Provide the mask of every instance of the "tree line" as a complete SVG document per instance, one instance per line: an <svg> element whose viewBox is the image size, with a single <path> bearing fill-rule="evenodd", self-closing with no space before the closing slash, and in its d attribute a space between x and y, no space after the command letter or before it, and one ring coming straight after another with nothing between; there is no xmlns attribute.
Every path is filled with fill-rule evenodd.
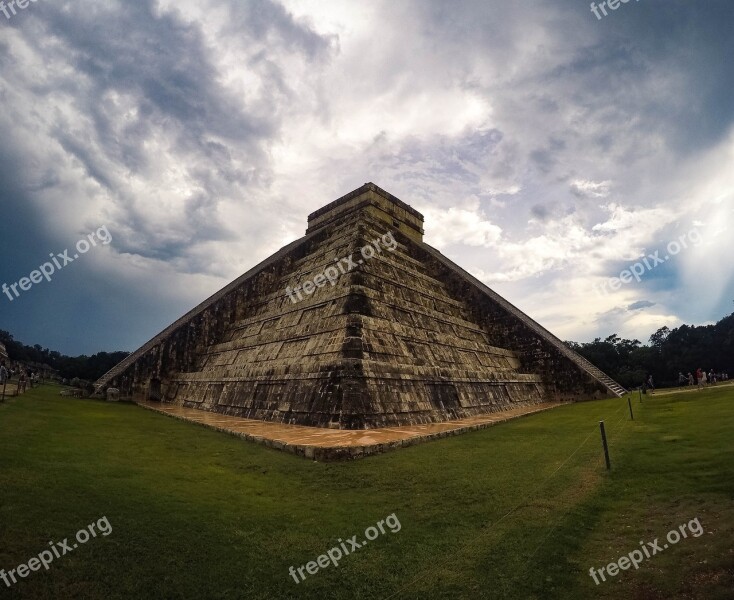
<svg viewBox="0 0 734 600"><path fill-rule="evenodd" d="M613 334L604 339L598 338L589 343L565 342L568 346L583 356L626 388L638 387L651 374L657 386L677 384L679 372L686 374L699 368L734 375L734 312L713 325L694 326L684 325L671 330L667 327L659 328L649 339L649 344L644 345L638 340L623 339ZM0 341L5 345L11 360L27 363L45 364L57 370L62 378L71 379L75 377L93 382L126 357L128 352L100 352L90 356L66 356L38 345L28 346L16 341L10 333L0 330Z"/></svg>
<svg viewBox="0 0 734 600"><path fill-rule="evenodd" d="M605 339L597 338L591 343L566 342L567 345L587 359L627 389L640 386L647 375L652 375L656 386L677 386L680 371L685 375L698 369L734 375L734 312L713 325L691 326L685 325L672 329L663 326L650 336L648 345L644 345L638 340L623 339L614 333Z"/></svg>
<svg viewBox="0 0 734 600"><path fill-rule="evenodd" d="M64 355L58 352L43 348L39 345L28 346L16 340L9 332L0 330L0 340L5 346L10 360L25 363L33 363L46 365L58 371L60 377L68 379L78 378L83 380L92 381L96 380L127 356L130 352L100 352L90 356L84 355L73 357Z"/></svg>

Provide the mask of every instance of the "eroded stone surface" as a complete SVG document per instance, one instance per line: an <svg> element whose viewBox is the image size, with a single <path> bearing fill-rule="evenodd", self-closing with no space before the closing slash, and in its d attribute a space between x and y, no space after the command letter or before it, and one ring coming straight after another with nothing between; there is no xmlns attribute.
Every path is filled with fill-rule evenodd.
<svg viewBox="0 0 734 600"><path fill-rule="evenodd" d="M555 401L559 402L616 394L622 389L524 314L423 242L422 215L373 184L367 184L310 215L307 236L289 245L191 311L121 363L97 382L100 387L114 385L127 397L258 420L339 429L367 429L441 422ZM328 268L340 263L344 273L295 303L287 292L315 279ZM361 249L375 246L375 240L382 240L382 250L363 254Z"/></svg>

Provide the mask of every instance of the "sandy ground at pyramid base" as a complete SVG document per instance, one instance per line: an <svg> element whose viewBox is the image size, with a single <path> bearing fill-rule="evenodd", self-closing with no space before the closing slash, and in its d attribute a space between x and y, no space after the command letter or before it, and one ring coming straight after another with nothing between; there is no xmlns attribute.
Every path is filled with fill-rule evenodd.
<svg viewBox="0 0 734 600"><path fill-rule="evenodd" d="M316 460L326 461L355 459L422 442L484 428L519 417L551 409L566 404L557 402L543 403L461 419L436 423L365 430L339 430L269 422L232 416L165 403L138 401L139 406L177 418L206 426L278 449Z"/></svg>

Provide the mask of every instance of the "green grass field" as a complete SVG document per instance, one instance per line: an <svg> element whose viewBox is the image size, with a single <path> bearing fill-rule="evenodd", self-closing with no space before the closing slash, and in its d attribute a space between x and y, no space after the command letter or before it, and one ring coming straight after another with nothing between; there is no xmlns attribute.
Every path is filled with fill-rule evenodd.
<svg viewBox="0 0 734 600"><path fill-rule="evenodd" d="M59 397L57 387L46 386L0 404L0 568L9 571L60 541L105 516L113 530L108 536L99 535L8 588L0 579L0 598L384 599L391 598L606 599L734 599L734 387L632 400L636 420L629 420L626 400L608 400L567 406L476 432L420 445L350 463L319 464L130 405ZM697 518L705 533L687 538L597 586L589 575L589 567L601 568L658 537L661 547L668 531ZM395 513L401 531L379 535L374 541L296 584L287 570L302 566L353 535L363 541L365 529ZM611 446L612 472L605 471L597 425L604 418Z"/></svg>

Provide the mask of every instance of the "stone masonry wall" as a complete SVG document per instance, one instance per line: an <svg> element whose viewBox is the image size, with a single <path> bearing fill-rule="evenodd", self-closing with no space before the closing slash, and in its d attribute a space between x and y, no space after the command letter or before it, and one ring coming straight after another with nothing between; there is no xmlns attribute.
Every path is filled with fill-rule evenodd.
<svg viewBox="0 0 734 600"><path fill-rule="evenodd" d="M243 417L324 427L356 429L442 421L554 400L575 400L610 394L606 387L549 333L422 241L422 215L370 183L312 215L307 236L289 245L191 311L111 371L97 383L119 387L125 397L156 400ZM360 249L390 234L399 245L392 253L386 248L353 266L333 282L295 300L293 290L314 279L346 256L360 257Z"/></svg>

